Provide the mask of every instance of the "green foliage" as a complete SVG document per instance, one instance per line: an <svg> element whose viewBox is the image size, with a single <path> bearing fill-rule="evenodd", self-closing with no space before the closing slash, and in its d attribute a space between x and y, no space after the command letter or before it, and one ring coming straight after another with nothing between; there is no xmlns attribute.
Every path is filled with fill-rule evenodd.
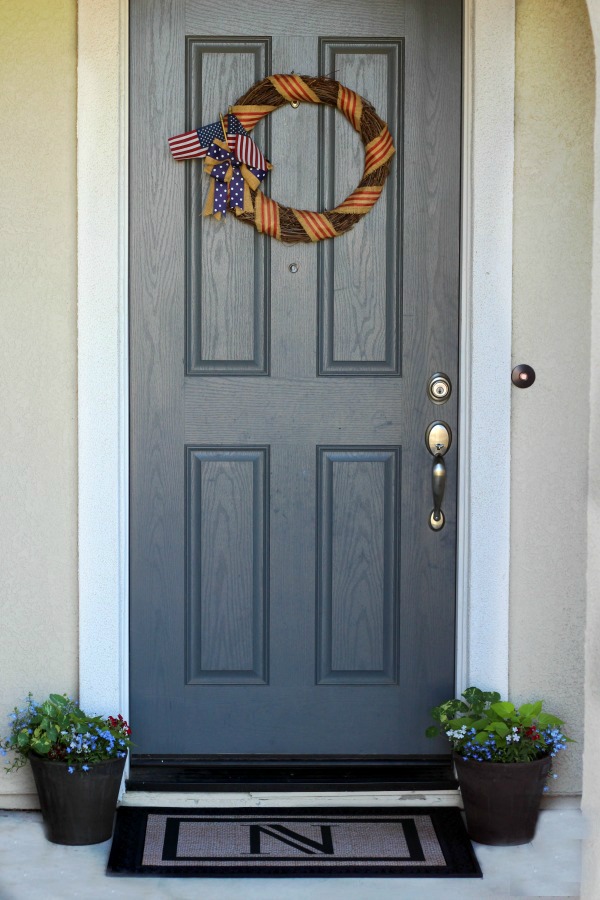
<svg viewBox="0 0 600 900"><path fill-rule="evenodd" d="M5 770L11 771L25 765L29 753L68 763L71 772L77 768L86 771L95 763L117 757L125 757L131 744L131 730L122 716L114 717L90 716L80 709L77 703L66 695L52 694L40 704L35 703L30 692L22 709L16 707L10 715L11 727L9 736L0 742L0 754L13 753L13 761Z"/></svg>
<svg viewBox="0 0 600 900"><path fill-rule="evenodd" d="M485 692L476 687L470 687L458 698L448 700L431 710L431 716L439 725L427 728L426 735L432 738L442 733L449 739L455 751L466 759L497 762L526 762L546 756L554 756L571 740L562 732L563 721L556 716L542 711L544 702L524 703L518 709L510 701L503 701L497 692Z"/></svg>

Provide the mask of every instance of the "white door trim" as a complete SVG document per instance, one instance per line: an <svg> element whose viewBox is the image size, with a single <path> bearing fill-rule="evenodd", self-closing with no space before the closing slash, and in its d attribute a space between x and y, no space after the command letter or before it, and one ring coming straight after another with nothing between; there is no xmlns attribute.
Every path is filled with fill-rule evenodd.
<svg viewBox="0 0 600 900"><path fill-rule="evenodd" d="M128 0L78 0L78 141L77 164L78 194L78 421L79 507L79 655L80 699L83 705L99 712L128 711L128 254Z"/></svg>
<svg viewBox="0 0 600 900"><path fill-rule="evenodd" d="M510 463L513 205L515 46L515 0L464 0L463 59L463 154L461 274L461 379L459 498L457 645L457 687L471 684L508 694L509 636Z"/></svg>
<svg viewBox="0 0 600 900"><path fill-rule="evenodd" d="M78 323L80 698L84 705L98 711L128 711L128 300L127 286L128 162L128 0L78 0ZM508 589L510 482L510 401L514 115L514 0L465 0L464 61L465 66L463 180L460 459L458 565L457 684L477 683L506 693L508 682Z"/></svg>

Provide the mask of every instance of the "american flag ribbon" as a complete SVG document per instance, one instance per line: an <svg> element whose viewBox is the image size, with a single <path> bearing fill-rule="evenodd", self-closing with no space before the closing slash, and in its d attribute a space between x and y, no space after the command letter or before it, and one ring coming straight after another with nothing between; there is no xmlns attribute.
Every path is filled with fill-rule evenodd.
<svg viewBox="0 0 600 900"><path fill-rule="evenodd" d="M237 134L234 136L233 151L234 155L242 162L251 167L266 170L269 168L269 164L265 157L251 138L245 134Z"/></svg>
<svg viewBox="0 0 600 900"><path fill-rule="evenodd" d="M223 130L220 120L192 131L170 137L168 142L173 158L180 161L190 159L207 157L209 148L214 140L223 138ZM230 150L235 153L236 137L248 135L237 118L229 113L226 117L227 142Z"/></svg>
<svg viewBox="0 0 600 900"><path fill-rule="evenodd" d="M238 117L231 112L218 121L194 130L169 138L168 142L173 158L180 161L205 157L205 170L212 178L204 210L204 215L214 215L219 219L226 214L226 209L234 209L236 213L253 211L251 190L256 191L272 166L251 138Z"/></svg>
<svg viewBox="0 0 600 900"><path fill-rule="evenodd" d="M232 152L225 149L226 144L217 140L210 147L206 159L205 170L214 180L211 184L205 206L204 215L215 215L218 219L225 216L227 209L232 209L237 212L252 211L252 204L249 188L256 191L266 176L270 164L266 162L265 169L254 167L240 161Z"/></svg>

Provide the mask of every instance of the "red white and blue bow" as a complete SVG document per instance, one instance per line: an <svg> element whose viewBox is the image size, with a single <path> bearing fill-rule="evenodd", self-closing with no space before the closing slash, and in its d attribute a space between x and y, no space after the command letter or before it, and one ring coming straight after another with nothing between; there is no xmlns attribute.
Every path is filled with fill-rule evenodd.
<svg viewBox="0 0 600 900"><path fill-rule="evenodd" d="M173 157L178 160L205 158L205 170L212 178L204 209L204 215L213 215L218 219L226 215L226 209L233 209L237 215L243 212L253 212L252 191L256 191L272 166L249 136L233 114L228 114L226 127L224 119L194 131L175 136L168 140Z"/></svg>

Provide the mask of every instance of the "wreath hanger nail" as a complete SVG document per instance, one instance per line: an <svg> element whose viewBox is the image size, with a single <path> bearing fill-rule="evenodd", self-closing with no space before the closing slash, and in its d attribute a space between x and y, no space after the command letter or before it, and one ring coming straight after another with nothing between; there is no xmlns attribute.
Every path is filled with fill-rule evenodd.
<svg viewBox="0 0 600 900"><path fill-rule="evenodd" d="M313 242L336 237L349 231L378 201L389 173L390 161L395 149L387 124L378 116L372 105L358 94L331 78L280 74L270 76L255 84L229 108L229 112L216 123L170 138L168 143L175 160L206 158L205 170L212 178L203 214L212 215L219 219L231 208L240 220L253 225L259 231L286 243ZM320 212L287 207L266 196L259 188L272 166L249 136L250 132L260 120L285 104L296 102L323 104L339 109L359 134L365 149L364 170L359 184L345 200L333 209Z"/></svg>

